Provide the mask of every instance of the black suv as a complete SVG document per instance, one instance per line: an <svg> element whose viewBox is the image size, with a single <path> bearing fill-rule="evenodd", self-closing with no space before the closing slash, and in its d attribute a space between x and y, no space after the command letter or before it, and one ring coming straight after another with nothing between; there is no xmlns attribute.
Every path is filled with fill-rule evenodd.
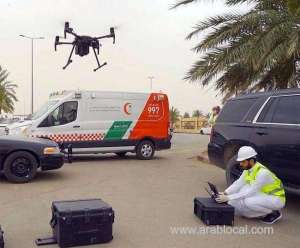
<svg viewBox="0 0 300 248"><path fill-rule="evenodd" d="M281 178L286 189L300 194L300 89L290 89L271 92L264 92L239 96L227 102L221 112L212 130L208 151L210 161L220 167L226 169L226 175L227 183L230 184L240 176L241 171L236 160L236 156L239 148L245 145L249 145L255 148L259 155L259 160Z"/></svg>

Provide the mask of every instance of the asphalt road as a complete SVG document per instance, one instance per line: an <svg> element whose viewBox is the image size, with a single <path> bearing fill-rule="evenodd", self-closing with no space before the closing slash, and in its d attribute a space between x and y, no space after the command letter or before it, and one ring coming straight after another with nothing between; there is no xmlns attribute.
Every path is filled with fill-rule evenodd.
<svg viewBox="0 0 300 248"><path fill-rule="evenodd" d="M139 248L198 247L210 248L223 247L233 248L238 247L289 247L293 248L299 246L300 236L300 198L295 196L288 198L287 206L284 210L284 217L280 222L272 226L273 234L269 235L237 234L237 230L227 229L227 234L216 235L212 228L206 235L202 222L193 215L193 200L195 196L208 196L203 189L207 181L212 181L222 190L225 186L225 180L224 171L214 166L196 161L195 156L207 146L208 136L175 134L173 141L173 149L159 152L153 161L140 161L131 156L121 159L113 155L86 157L77 158L73 164L66 164L62 169L57 171L40 173L32 183L20 185L8 183L4 178L0 179L0 193L1 199L0 222L5 232L6 248L28 248L35 247L34 240L40 237L51 236L49 221L51 217L51 201L58 200L96 198L101 198L112 205L116 213L116 217L114 225L114 238L112 242L102 245L95 245L90 247L117 248ZM256 220L235 218L235 227L249 230L254 227L267 227ZM177 229L183 227L188 229Z"/></svg>

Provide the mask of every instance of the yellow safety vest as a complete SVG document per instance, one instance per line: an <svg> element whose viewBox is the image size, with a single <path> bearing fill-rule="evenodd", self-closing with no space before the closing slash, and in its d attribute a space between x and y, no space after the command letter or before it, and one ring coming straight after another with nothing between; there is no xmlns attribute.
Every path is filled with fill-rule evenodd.
<svg viewBox="0 0 300 248"><path fill-rule="evenodd" d="M208 121L211 126L214 126L216 122L216 120L218 116L219 115L213 115L213 114L212 112Z"/></svg>
<svg viewBox="0 0 300 248"><path fill-rule="evenodd" d="M285 191L283 187L283 185L280 179L273 173L267 168L258 162L252 167L251 173L248 169L245 174L244 179L247 184L249 184L253 183L256 179L256 177L260 170L263 169L267 170L270 174L274 180L274 182L263 186L260 191L263 193L270 195L273 195L279 197L284 203L285 201Z"/></svg>

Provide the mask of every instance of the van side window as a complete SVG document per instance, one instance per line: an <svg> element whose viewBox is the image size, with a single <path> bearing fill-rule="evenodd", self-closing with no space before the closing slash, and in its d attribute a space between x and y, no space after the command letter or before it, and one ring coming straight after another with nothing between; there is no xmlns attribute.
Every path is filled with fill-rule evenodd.
<svg viewBox="0 0 300 248"><path fill-rule="evenodd" d="M273 123L294 124L300 124L300 95L297 95L293 96L287 96L281 97L279 98L275 109L274 110L273 116L271 122Z"/></svg>
<svg viewBox="0 0 300 248"><path fill-rule="evenodd" d="M49 114L45 120L38 126L40 127L47 127L63 125L72 122L76 120L77 116L78 102L76 101L69 101L71 102L66 102L62 104Z"/></svg>

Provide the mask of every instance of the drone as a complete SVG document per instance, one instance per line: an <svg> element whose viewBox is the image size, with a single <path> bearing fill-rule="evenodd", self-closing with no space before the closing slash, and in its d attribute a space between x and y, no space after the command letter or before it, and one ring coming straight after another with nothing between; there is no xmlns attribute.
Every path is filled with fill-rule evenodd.
<svg viewBox="0 0 300 248"><path fill-rule="evenodd" d="M65 22L64 33L64 39L68 38L67 37L67 34L72 34L75 38L73 42L62 42L61 43L59 35L55 37L55 51L57 51L57 46L60 45L71 45L73 46L67 62L63 69L65 69L73 62L72 60L72 56L75 49L75 54L80 56L81 57L88 55L90 51L90 47L92 48L97 62L98 67L94 69L94 72L106 65L108 64L106 62L100 64L98 57L101 45L99 42L100 39L111 38L113 38L113 44L115 44L115 30L112 26L110 29L110 34L108 35L97 37L83 36L77 35L69 25L69 22Z"/></svg>

